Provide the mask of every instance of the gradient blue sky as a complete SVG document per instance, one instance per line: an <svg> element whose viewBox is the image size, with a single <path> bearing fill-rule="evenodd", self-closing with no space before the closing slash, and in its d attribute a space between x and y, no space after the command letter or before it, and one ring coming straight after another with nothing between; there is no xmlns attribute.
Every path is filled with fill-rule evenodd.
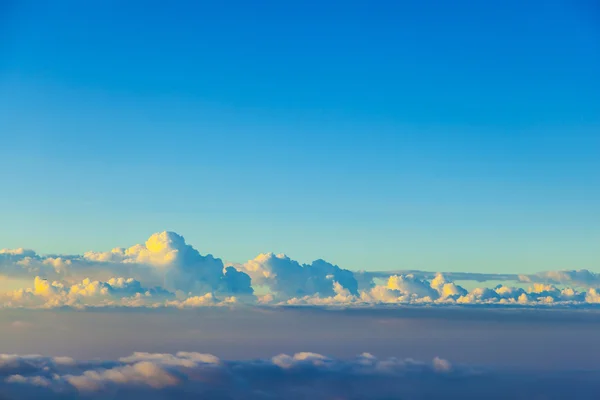
<svg viewBox="0 0 600 400"><path fill-rule="evenodd" d="M598 270L600 253L600 9L591 1L378 1L218 1L165 3L153 1L0 1L0 183L0 247L29 247L41 252L68 253L107 249L141 242L153 232L167 229L179 232L198 249L232 261L243 261L265 251L284 252L301 261L323 258L349 269L413 268L444 271L529 272L548 269L583 268Z"/></svg>

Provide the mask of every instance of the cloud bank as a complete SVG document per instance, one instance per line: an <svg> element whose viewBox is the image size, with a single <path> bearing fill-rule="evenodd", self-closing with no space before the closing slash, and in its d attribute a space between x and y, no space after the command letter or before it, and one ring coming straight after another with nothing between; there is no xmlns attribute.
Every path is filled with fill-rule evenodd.
<svg viewBox="0 0 600 400"><path fill-rule="evenodd" d="M283 254L263 253L244 263L225 263L209 254L203 255L185 241L182 236L172 232L162 232L151 235L143 244L101 252L90 251L80 255L39 255L35 251L21 248L0 250L0 276L7 280L30 280L29 286L0 294L0 305L4 307L30 307L34 308L108 306L135 307L190 307L228 305L241 303L282 305L330 305L347 306L389 304L483 304L541 306L589 306L600 303L600 278L598 274L585 270L550 271L527 275L509 274L434 273L421 271L371 272L352 272L323 260L317 260L309 264L302 264ZM468 281L480 282L495 281L504 283L467 290L455 281ZM255 297L255 288L266 288L267 292ZM505 284L511 281L516 283L512 286Z"/></svg>
<svg viewBox="0 0 600 400"><path fill-rule="evenodd" d="M175 354L136 353L116 360L99 360L83 361L65 357L45 357L37 355L0 355L0 392L4 399L86 398L91 399L107 398L116 399L140 398L153 399L184 398L237 399L410 399L428 399L447 398L478 399L533 398L556 399L570 398L594 399L600 386L599 371L576 372L496 371L487 368L452 365L449 361L437 357L427 363L406 359L389 358L379 359L366 352L352 359L334 359L320 354L305 352L292 355L283 354L267 359L234 361L222 360L213 355L191 352L179 352Z"/></svg>
<svg viewBox="0 0 600 400"><path fill-rule="evenodd" d="M334 281L354 295L358 295L358 284L352 272L331 264L323 260L317 260L308 265L302 265L283 254L266 253L260 254L255 258L243 264L234 265L236 268L250 276L254 284L268 286L275 296L285 298L317 294L324 296L331 296L335 294Z"/></svg>

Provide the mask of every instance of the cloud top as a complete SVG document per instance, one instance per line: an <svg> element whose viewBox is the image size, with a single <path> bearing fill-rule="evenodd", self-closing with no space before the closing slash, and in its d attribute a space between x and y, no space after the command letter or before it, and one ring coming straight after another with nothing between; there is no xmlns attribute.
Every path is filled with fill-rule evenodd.
<svg viewBox="0 0 600 400"><path fill-rule="evenodd" d="M188 307L226 305L245 303L257 304L330 305L348 306L386 304L420 304L562 306L590 306L600 303L600 279L597 274L586 270L548 271L530 275L449 273L440 274L421 271L397 272L353 272L323 260L316 260L309 264L301 264L284 254L262 253L244 263L227 263L209 254L203 255L177 233L165 231L153 234L143 243L102 252L90 251L80 255L39 255L35 251L21 248L0 250L0 275L7 279L30 280L30 286L0 294L0 305L6 307L113 306ZM500 281L504 283L492 287L483 285L469 291L454 280L471 280L484 283L488 280ZM268 291L254 296L256 288ZM513 280L513 285L503 284Z"/></svg>

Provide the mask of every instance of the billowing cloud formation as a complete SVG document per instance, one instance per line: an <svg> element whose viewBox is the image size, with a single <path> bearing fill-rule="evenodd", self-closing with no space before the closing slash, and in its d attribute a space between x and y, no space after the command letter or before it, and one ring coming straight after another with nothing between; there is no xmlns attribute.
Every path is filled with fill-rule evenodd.
<svg viewBox="0 0 600 400"><path fill-rule="evenodd" d="M118 275L136 279L146 284L159 285L170 291L181 291L186 293L203 294L211 292L250 296L253 292L249 276L231 267L225 268L221 260L210 255L203 256L195 249L186 243L183 237L173 232L154 233L144 244L135 245L129 248L116 248L108 252L88 252L81 256L40 256L30 250L1 250L0 255L0 275L16 277L28 277L39 276L48 279L59 279L71 282L87 278L99 280L108 280Z"/></svg>
<svg viewBox="0 0 600 400"><path fill-rule="evenodd" d="M192 307L240 303L353 305L388 304L479 304L571 306L600 303L600 275L586 270L552 271L529 275L504 274L436 273L413 271L409 273L374 272L353 272L319 259L309 264L301 264L283 254L263 253L245 263L224 265L220 258L201 254L179 235L172 232L160 232L150 236L145 243L104 252L88 252L82 255L38 255L35 251L20 248L0 250L0 277L32 280L32 286L0 295L0 305L8 307L108 306ZM469 291L457 284L455 280L516 282L516 286L502 285L491 287L483 286ZM269 290L258 297L254 297L254 288Z"/></svg>
<svg viewBox="0 0 600 400"><path fill-rule="evenodd" d="M269 359L241 361L226 361L212 355L192 352L180 352L175 354L136 353L118 360L100 361L80 361L65 357L0 355L0 390L3 399L92 398L127 399L131 398L164 399L171 398L252 399L431 399L446 398L479 399L533 398L556 399L572 398L583 399L594 399L600 386L597 371L577 374L524 371L513 373L488 370L479 371L463 366L454 366L446 360L437 357L430 363L392 358L379 359L368 353L346 360L334 359L315 353L282 354Z"/></svg>
<svg viewBox="0 0 600 400"><path fill-rule="evenodd" d="M103 306L136 307L166 307L189 308L205 306L218 306L245 303L268 305L306 305L369 306L381 304L408 304L412 305L431 304L465 304L523 306L589 306L600 303L600 290L591 288L586 291L579 291L569 287L560 289L553 285L535 284L526 289L500 285L493 288L480 287L469 291L445 278L441 273L430 281L418 279L413 275L392 275L385 284L375 286L368 290L353 292L331 279L328 295L317 293L300 297L289 297L277 298L270 294L253 298L216 295L210 292L200 295L177 293L171 292L160 287L146 287L132 278L112 278L107 281L98 281L87 278L74 284L58 281L50 281L36 276L31 288L13 290L0 295L0 307L20 307L35 308Z"/></svg>
<svg viewBox="0 0 600 400"><path fill-rule="evenodd" d="M187 308L194 307L231 305L238 302L238 298L231 296L218 298L211 292L199 296L191 295L187 297L170 292L160 287L146 288L139 282L131 278L112 278L105 282L101 281L93 281L87 278L80 282L71 285L58 281L51 282L35 276L33 287L11 291L0 295L0 307L50 308L57 307L72 307L76 308L109 306L114 307L166 307Z"/></svg>
<svg viewBox="0 0 600 400"><path fill-rule="evenodd" d="M254 284L268 286L274 294L284 297L293 297L317 294L323 296L332 296L334 292L332 285L334 281L354 295L358 295L358 284L351 271L342 269L323 260L317 260L309 265L302 265L283 254L263 253L244 264L235 266L240 270L250 275Z"/></svg>
<svg viewBox="0 0 600 400"><path fill-rule="evenodd" d="M35 276L32 288L14 290L6 293L0 297L4 306L23 307L39 307L43 308L69 306L73 307L94 305L99 306L120 305L139 306L148 305L163 300L174 299L176 295L161 288L143 288L141 283L131 278L113 278L106 282L94 281L87 279L71 285L56 281L52 282Z"/></svg>
<svg viewBox="0 0 600 400"><path fill-rule="evenodd" d="M359 296L354 295L334 282L334 288L335 295L326 297L317 295L298 297L287 300L286 304L339 305L392 304L448 304L519 305L552 305L559 306L588 305L600 302L599 290L593 288L583 292L570 288L560 289L553 285L534 284L526 290L525 289L499 285L493 288L476 288L470 291L448 280L443 274L439 274L431 281L416 278L413 274L391 276L385 285L377 285L368 290L361 291Z"/></svg>
<svg viewBox="0 0 600 400"><path fill-rule="evenodd" d="M186 243L183 237L173 232L161 232L151 236L144 245L138 244L127 249L119 248L114 249L110 252L99 253L95 252L87 252L84 256L87 260L112 263L146 265L154 267L157 274L163 277L165 287L174 290L181 290L187 292L208 292L213 291L229 293L251 294L252 290L249 277L231 267L224 269L223 261L210 255L203 256L195 249Z"/></svg>

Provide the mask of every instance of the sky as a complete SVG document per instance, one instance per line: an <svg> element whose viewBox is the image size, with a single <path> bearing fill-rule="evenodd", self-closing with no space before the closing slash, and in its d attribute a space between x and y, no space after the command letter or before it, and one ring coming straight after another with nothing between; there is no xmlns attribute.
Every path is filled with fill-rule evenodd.
<svg viewBox="0 0 600 400"><path fill-rule="evenodd" d="M0 315L1 353L42 354L49 356L66 356L82 359L123 357L134 352L174 353L178 351L199 351L215 354L226 359L253 359L284 353L295 353L309 350L333 357L350 358L367 351L380 358L393 357L430 360L437 356L459 364L490 365L516 369L558 370L597 369L599 352L596 345L600 319L598 313L530 310L512 310L501 312L479 309L394 308L373 310L336 310L291 308L273 309L225 309L202 307L194 310L94 310L87 312L71 312L63 310L7 310Z"/></svg>
<svg viewBox="0 0 600 400"><path fill-rule="evenodd" d="M500 2L461 1L377 2L343 1L183 2L171 5L153 1L49 2L0 0L0 180L5 188L0 197L0 248L30 247L40 253L78 254L132 245L163 229L180 233L199 250L232 262L246 262L261 252L283 252L304 263L320 258L352 270L419 269L433 271L532 273L545 270L598 268L600 227L600 11L594 1Z"/></svg>
<svg viewBox="0 0 600 400"><path fill-rule="evenodd" d="M0 400L31 399L330 399L596 399L600 384L598 334L600 315L600 8L595 0L501 1L460 0L354 1L160 1L0 0Z"/></svg>

